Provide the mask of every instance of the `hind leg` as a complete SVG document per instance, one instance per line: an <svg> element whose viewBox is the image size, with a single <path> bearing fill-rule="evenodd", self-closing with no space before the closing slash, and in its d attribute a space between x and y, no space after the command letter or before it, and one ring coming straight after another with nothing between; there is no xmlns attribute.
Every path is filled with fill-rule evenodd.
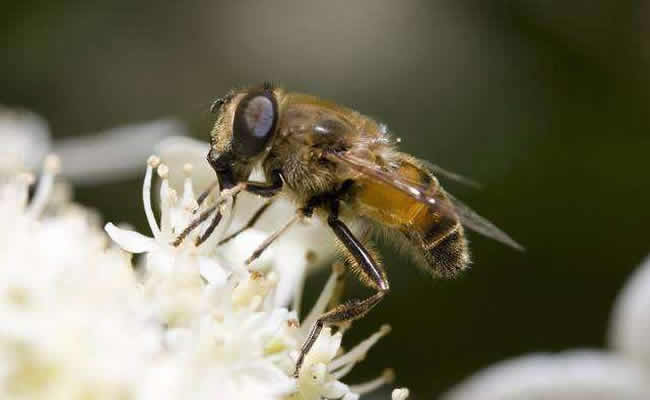
<svg viewBox="0 0 650 400"><path fill-rule="evenodd" d="M328 219L329 225L357 264L363 283L377 291L374 295L362 300L352 300L336 307L318 318L312 327L301 349L296 365L294 376L298 377L305 357L312 347L324 326L332 324L339 324L361 318L380 302L389 290L389 284L384 271L380 264L376 262L360 241L355 237L349 229L338 217L338 200L333 200L331 208L331 213Z"/></svg>

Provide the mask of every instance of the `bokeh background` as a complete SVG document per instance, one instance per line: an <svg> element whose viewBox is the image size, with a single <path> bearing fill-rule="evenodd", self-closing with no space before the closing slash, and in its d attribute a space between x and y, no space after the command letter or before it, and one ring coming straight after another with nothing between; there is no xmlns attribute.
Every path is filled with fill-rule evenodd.
<svg viewBox="0 0 650 400"><path fill-rule="evenodd" d="M500 1L460 0L436 1L225 1L27 0L3 3L0 30L0 104L29 108L46 118L56 139L124 124L174 115L188 123L194 136L207 139L212 116L207 112L210 102L233 86L272 80L294 90L317 94L354 108L385 122L402 140L403 150L480 181L485 189L473 190L449 182L447 188L519 240L528 250L523 254L472 234L474 268L454 281L434 281L389 249L383 249L394 292L345 338L352 344L386 321L394 328L346 381L353 382L371 378L388 365L397 371L397 385L410 387L415 398L432 398L476 370L503 359L529 352L605 346L611 304L628 275L649 251L650 195L647 160L650 152L650 8L646 2L618 0L556 2L537 0ZM128 220L146 230L138 193L141 176L118 182L77 188L76 199L101 210L107 220ZM308 288L317 289L327 274L326 270L311 278ZM348 295L362 295L367 292L351 279Z"/></svg>

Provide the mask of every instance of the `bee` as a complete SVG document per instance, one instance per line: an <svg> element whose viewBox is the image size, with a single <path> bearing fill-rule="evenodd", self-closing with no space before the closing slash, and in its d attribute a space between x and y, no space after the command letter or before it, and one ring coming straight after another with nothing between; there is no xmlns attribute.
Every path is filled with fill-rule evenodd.
<svg viewBox="0 0 650 400"><path fill-rule="evenodd" d="M297 206L295 215L262 243L246 262L250 264L278 237L297 221L312 217L323 218L338 240L348 266L360 277L361 282L375 291L369 298L342 303L321 316L312 327L297 359L295 373L297 377L304 358L325 325L336 325L362 317L378 304L389 291L390 286L379 256L368 242L374 235L386 236L413 255L419 264L437 277L454 277L470 265L470 257L464 226L516 248L521 248L513 239L446 192L439 183L436 174L459 179L454 175L397 150L397 141L391 137L386 126L353 110L311 95L296 93L266 83L261 85L231 92L214 103L212 109L218 115L211 133L210 148L207 159L217 175L220 190L234 196L241 190L269 198L282 194L289 197ZM256 166L261 166L266 182L256 182L247 180ZM227 239L253 225L267 207L268 203L258 210L248 224ZM218 214L199 241L204 240L219 222ZM361 234L355 235L349 226L352 222L360 227Z"/></svg>

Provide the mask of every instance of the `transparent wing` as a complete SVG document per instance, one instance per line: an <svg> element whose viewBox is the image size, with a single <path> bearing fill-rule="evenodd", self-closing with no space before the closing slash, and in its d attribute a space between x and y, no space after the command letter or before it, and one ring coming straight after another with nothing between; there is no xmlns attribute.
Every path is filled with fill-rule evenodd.
<svg viewBox="0 0 650 400"><path fill-rule="evenodd" d="M438 201L436 197L438 186L433 187L421 184L408 179L396 173L386 169L368 160L364 159L346 153L330 152L325 156L333 162L341 162L356 171L365 175L376 179L412 197L416 200L431 205L436 205Z"/></svg>
<svg viewBox="0 0 650 400"><path fill-rule="evenodd" d="M422 165L433 173L437 176L441 176L447 179L472 187L476 189L480 189L484 186L477 182L472 179L453 172L445 169L444 168L425 160L418 160Z"/></svg>
<svg viewBox="0 0 650 400"><path fill-rule="evenodd" d="M518 243L507 234L501 230L489 221L474 211L469 207L448 193L445 193L453 205L456 213L460 220L462 225L466 226L469 229L485 236L493 239L520 251L525 251L524 247Z"/></svg>
<svg viewBox="0 0 650 400"><path fill-rule="evenodd" d="M444 214L457 216L462 225L473 231L493 239L523 252L524 248L507 234L459 200L441 188L437 185L423 185L369 161L346 153L337 153L333 152L326 155L334 162L341 162L358 172L376 179L405 193L417 200L429 205L439 212Z"/></svg>

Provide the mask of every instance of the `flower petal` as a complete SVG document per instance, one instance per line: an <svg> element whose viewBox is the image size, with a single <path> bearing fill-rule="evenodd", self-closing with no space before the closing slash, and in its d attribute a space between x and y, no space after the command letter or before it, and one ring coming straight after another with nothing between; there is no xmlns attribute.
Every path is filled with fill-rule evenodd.
<svg viewBox="0 0 650 400"><path fill-rule="evenodd" d="M650 371L650 258L649 256L628 281L618 298L614 307L610 331L610 342L613 347L621 352L630 359L641 361Z"/></svg>
<svg viewBox="0 0 650 400"><path fill-rule="evenodd" d="M155 147L155 151L169 168L170 172L169 178L171 187L182 187L184 176L183 171L186 164L192 164L192 180L195 187L199 190L203 190L209 185L216 180L215 173L206 161L206 156L210 148L207 142L197 140L189 137L179 136L172 136L159 142Z"/></svg>
<svg viewBox="0 0 650 400"><path fill-rule="evenodd" d="M220 264L212 259L205 257L199 257L199 269L201 276L207 280L211 285L221 286L226 283L227 276L226 272Z"/></svg>
<svg viewBox="0 0 650 400"><path fill-rule="evenodd" d="M154 121L117 127L96 135L67 139L55 143L55 151L63 161L63 169L62 174L74 183L80 184L112 181L133 175L138 171L142 164L152 152L153 144L168 136L185 134L186 128L181 122L173 119L165 119Z"/></svg>
<svg viewBox="0 0 650 400"><path fill-rule="evenodd" d="M301 290L302 281L306 272L307 264L307 260L301 249L290 243L278 250L281 257L274 261L274 267L280 277L276 290L274 298L274 305L277 307L286 307L295 295L297 290Z"/></svg>
<svg viewBox="0 0 650 400"><path fill-rule="evenodd" d="M567 400L608 399L617 399L638 400L650 398L650 384L646 372L634 363L610 354L593 351L582 351L555 355L535 354L499 363L472 376L443 396L443 400L453 400L540 399Z"/></svg>
<svg viewBox="0 0 650 400"><path fill-rule="evenodd" d="M47 123L41 117L28 111L16 110L0 107L0 142L2 146L0 150L0 175L10 175L24 169L35 171L49 150L50 146L50 137Z"/></svg>
<svg viewBox="0 0 650 400"><path fill-rule="evenodd" d="M105 225L105 230L112 240L118 244L122 249L135 254L147 252L155 248L155 240L151 238L134 231L127 230L119 228L110 222Z"/></svg>

